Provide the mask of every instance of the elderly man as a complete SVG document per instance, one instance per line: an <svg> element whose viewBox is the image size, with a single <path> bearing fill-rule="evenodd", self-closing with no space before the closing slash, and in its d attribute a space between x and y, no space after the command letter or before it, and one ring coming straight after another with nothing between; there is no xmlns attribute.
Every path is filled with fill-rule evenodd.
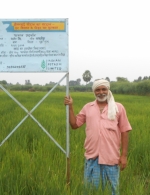
<svg viewBox="0 0 150 195"><path fill-rule="evenodd" d="M65 97L64 102L65 105L69 105L69 121L72 129L76 129L86 123L86 137L84 145L85 149L85 162L84 177L84 181L87 186L90 186L90 184L98 189L101 181L103 191L107 182L110 184L112 195L118 194L119 179L119 175L120 169L122 170L126 167L127 163L128 137L128 132L132 129L127 117L125 108L122 104L114 101L114 98L110 90L110 83L106 80L102 79L98 79L94 81L92 88L96 99L96 100L92 102L87 103L75 117L73 109L73 99L70 97Z"/></svg>

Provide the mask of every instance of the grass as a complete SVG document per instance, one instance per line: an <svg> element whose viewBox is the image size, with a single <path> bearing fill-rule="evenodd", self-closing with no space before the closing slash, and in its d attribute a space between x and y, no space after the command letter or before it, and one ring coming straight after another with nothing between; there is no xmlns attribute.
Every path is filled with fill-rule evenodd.
<svg viewBox="0 0 150 195"><path fill-rule="evenodd" d="M33 120L29 116L4 144L0 148L0 194L5 195L78 195L82 195L84 191L83 188L84 150L83 146L85 137L84 126L75 131L70 129L70 187L66 187L66 156L51 140ZM149 97L141 96L119 95L115 95L115 100L122 103L125 106L129 120L133 129L130 133L128 164L127 168L120 174L120 195L149 195L150 189L150 175L149 171L150 167L149 142L150 132L150 116ZM32 114L40 123L54 138L66 151L66 110L63 101L65 95L63 92L57 93L53 92L47 97ZM0 137L0 143L6 137L27 114L9 97L4 92L0 91L0 128L1 132ZM30 111L44 96L47 93L41 92L12 92L11 94L24 106ZM95 99L93 93L74 93L71 94L74 101L74 109L75 113L78 113L84 104ZM96 195L97 194L101 194L100 191L90 191L86 194ZM107 189L103 195L109 195L110 193Z"/></svg>

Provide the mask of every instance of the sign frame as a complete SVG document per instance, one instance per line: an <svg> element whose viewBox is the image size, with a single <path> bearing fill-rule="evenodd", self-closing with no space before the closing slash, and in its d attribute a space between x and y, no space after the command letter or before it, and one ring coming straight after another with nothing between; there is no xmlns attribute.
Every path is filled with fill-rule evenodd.
<svg viewBox="0 0 150 195"><path fill-rule="evenodd" d="M39 122L33 117L32 113L42 102L61 82L66 77L66 96L69 96L69 65L68 54L69 56L68 49L68 19L0 19L0 73L28 73L32 72L37 73L35 72L50 73L59 73L65 72L66 74L62 78L35 106L30 112L0 84L0 88L11 98L24 110L27 114L17 125L6 137L0 144L0 148L9 138L26 119L30 117L36 122L47 135L62 151L66 156L66 177L67 187L70 187L70 141L69 118L69 105L66 106L66 150L61 147L57 142ZM31 34L30 35L34 34L38 34L38 37L44 35L48 38L50 36L54 37L52 46L47 43L39 42L47 39L36 39L39 44L43 44L47 45L52 49L53 45L55 48L49 53L61 54L62 51L66 55L58 55L63 69L51 69L47 71L43 70L37 68L37 59L41 61L40 56L36 56L36 58L29 60L33 56L29 56L29 59L21 56L17 57L21 54L19 46L21 41L20 37ZM12 46L7 48L7 43L9 46L9 40L13 41L17 41L17 49L12 51L19 51L16 55L13 60L10 56L12 54L10 49L15 48ZM40 29L22 28L28 26L27 23L39 23ZM24 69L24 71L17 66L22 66L17 63L22 63L26 64L26 60L30 61L29 66L33 66ZM46 29L42 29L42 22L43 24L47 23L51 25L56 28ZM49 55L49 60L56 60L55 59L53 54L53 59ZM14 39L10 39L12 35L18 38ZM17 26L18 23L19 29L15 28L15 24ZM27 38L24 41L26 45ZM15 65L11 65L11 63L16 63ZM45 63L42 62L41 67ZM25 25L20 26L25 22ZM8 27L4 27L5 24ZM29 38L33 38L31 35ZM63 22L64 26L61 24ZM18 68L13 68L15 66ZM25 48L24 46L21 47ZM12 69L10 67L12 66ZM34 25L37 26L39 25Z"/></svg>

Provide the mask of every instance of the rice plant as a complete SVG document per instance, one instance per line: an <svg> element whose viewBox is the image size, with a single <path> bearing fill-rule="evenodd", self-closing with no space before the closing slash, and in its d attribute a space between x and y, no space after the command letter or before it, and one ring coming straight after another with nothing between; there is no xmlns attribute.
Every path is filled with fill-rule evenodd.
<svg viewBox="0 0 150 195"><path fill-rule="evenodd" d="M0 194L5 195L80 195L85 194L83 183L84 153L85 126L83 126L77 130L70 130L70 185L67 187L66 180L66 155L61 151L32 118L29 115L27 118L3 144L0 148ZM126 169L120 173L120 195L149 195L150 191L150 156L149 152L150 122L150 116L149 97L143 96L115 95L115 100L121 103L125 106L129 120L133 129L130 133L128 161L128 165ZM32 112L33 117L39 121L39 122L48 132L61 146L66 151L66 110L63 102L65 93L61 92L53 92ZM5 138L20 122L23 118L27 116L27 113L21 108L7 95L2 91L0 91L0 131L1 129L0 139L1 143ZM29 111L31 111L46 93L44 92L11 92L14 97ZM74 100L74 109L75 113L78 113L84 104L95 99L93 93L80 93L74 92L71 95ZM101 188L97 191L93 190L86 192L86 195L94 195L101 194ZM110 193L108 189L102 195L109 195Z"/></svg>

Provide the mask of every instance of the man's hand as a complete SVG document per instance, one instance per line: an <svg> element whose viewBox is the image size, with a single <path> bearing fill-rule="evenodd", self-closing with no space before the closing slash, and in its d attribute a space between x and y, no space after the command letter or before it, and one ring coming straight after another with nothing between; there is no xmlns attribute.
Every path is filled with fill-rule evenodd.
<svg viewBox="0 0 150 195"><path fill-rule="evenodd" d="M72 128L73 129L77 129L78 127L76 123L76 117L73 110L73 99L69 96L70 97L65 97L64 100L64 105L69 105L69 122Z"/></svg>
<svg viewBox="0 0 150 195"><path fill-rule="evenodd" d="M126 168L127 164L127 157L125 156L121 156L119 160L120 170L122 171Z"/></svg>
<svg viewBox="0 0 150 195"><path fill-rule="evenodd" d="M70 97L65 97L64 100L64 105L72 105L73 103L73 99L69 96Z"/></svg>

